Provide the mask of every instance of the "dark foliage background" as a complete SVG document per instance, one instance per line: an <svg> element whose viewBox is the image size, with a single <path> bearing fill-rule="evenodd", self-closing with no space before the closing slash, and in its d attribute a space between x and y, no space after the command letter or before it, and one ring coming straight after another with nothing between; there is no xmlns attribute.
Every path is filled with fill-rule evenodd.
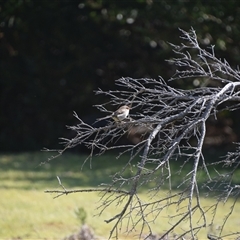
<svg viewBox="0 0 240 240"><path fill-rule="evenodd" d="M135 78L146 77L156 78L160 75L166 79L172 75L175 69L164 60L171 58L173 54L167 42L180 43L178 27L187 30L193 27L196 31L203 45L214 44L216 52L220 58L226 58L233 67L239 65L240 55L240 6L238 1L199 1L183 0L165 1L137 0L133 1L97 0L74 1L64 0L58 1L36 0L8 0L0 3L0 102L1 106L0 125L0 151L15 151L38 150L45 146L52 148L58 144L58 137L69 135L65 127L66 124L70 125L75 123L72 113L76 111L78 115L90 121L96 118L96 110L91 106L105 99L94 95L94 90L101 88L105 90L115 88L114 81L123 76L127 76ZM211 134L223 134L223 138L227 139L224 130L228 131L229 140L238 140L239 130L239 113L223 113L219 116L220 122L218 126L210 122ZM170 83L177 87L188 88L193 87L192 83L180 81Z"/></svg>

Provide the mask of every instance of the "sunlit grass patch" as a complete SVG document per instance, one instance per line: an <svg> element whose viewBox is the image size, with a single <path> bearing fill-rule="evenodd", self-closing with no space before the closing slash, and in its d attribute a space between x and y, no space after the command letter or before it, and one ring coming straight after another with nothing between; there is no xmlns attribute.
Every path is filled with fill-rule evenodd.
<svg viewBox="0 0 240 240"><path fill-rule="evenodd" d="M40 166L39 164L47 159L47 153L24 153L18 154L0 155L0 162L1 166L0 173L1 188L0 221L0 238L11 239L18 237L24 239L59 239L78 231L82 223L76 213L79 208L83 208L87 212L86 223L90 225L97 235L107 238L114 222L108 224L104 222L120 212L125 200L119 205L113 204L103 212L101 216L98 215L101 209L97 208L102 204L101 200L101 195L96 193L80 193L72 194L54 199L55 194L46 194L43 190L52 189L61 189L55 176L59 176L63 185L68 189L74 189L96 187L102 183L109 183L111 178L109 176L120 170L127 161L127 157L119 160L114 157L114 155L94 158L92 164L91 170L88 162L81 171L82 164L86 156L67 154L49 163L44 164ZM176 206L171 206L164 209L155 221L151 223L153 232L161 234L179 218L169 218L170 215L178 213ZM200 232L199 237L205 239L207 232L218 233L218 229L227 213L233 200L231 198L224 206L221 202L215 223L213 227L208 226ZM239 213L240 211L240 205L238 202L233 213L225 228L224 233L229 233L238 230L240 223ZM126 239L130 239L137 238L140 231L141 224L127 234L125 230L129 230L133 227L131 221L128 225L126 220L121 229L122 231L120 235ZM147 186L138 194L142 201L147 203L151 195ZM168 193L167 189L162 189L152 200L165 197ZM201 202L203 206L209 206L216 200L212 198L207 199L202 198ZM189 229L189 222L184 220L181 226L185 230ZM179 213L184 210L182 207L187 207L188 202L185 200L179 208ZM175 175L172 181L177 184L182 175ZM194 223L198 220L200 215L194 216ZM151 213L147 218L151 221L154 217ZM174 232L182 233L182 229L178 228ZM211 212L210 210L206 217L210 219ZM147 229L144 227L143 234L147 233ZM173 165L172 169L178 169L176 165ZM162 202L159 206L160 207L167 203ZM138 217L134 211L133 216ZM132 174L130 170L127 174Z"/></svg>

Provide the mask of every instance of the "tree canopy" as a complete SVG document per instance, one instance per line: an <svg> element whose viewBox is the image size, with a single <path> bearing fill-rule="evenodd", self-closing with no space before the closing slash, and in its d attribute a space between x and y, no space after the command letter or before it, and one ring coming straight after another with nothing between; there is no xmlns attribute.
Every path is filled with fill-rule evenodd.
<svg viewBox="0 0 240 240"><path fill-rule="evenodd" d="M100 88L105 90L114 88L114 81L119 78L128 76L135 78L150 77L155 78L160 75L166 79L173 75L175 67L164 60L171 58L171 48L168 42L178 43L179 28L187 30L193 26L198 35L199 40L202 45L214 44L216 53L219 58L226 58L231 65L235 66L239 63L240 21L240 9L238 1L188 1L184 0L172 1L157 1L147 0L125 1L90 0L80 1L55 1L11 0L0 3L0 76L1 86L0 94L1 112L0 121L1 131L0 135L1 149L5 151L16 150L31 150L53 145L58 137L64 135L65 124L71 124L74 120L71 112L75 111L83 117L94 114L94 109L90 107L102 99L93 95L93 90ZM189 88L190 83L183 80L171 84Z"/></svg>

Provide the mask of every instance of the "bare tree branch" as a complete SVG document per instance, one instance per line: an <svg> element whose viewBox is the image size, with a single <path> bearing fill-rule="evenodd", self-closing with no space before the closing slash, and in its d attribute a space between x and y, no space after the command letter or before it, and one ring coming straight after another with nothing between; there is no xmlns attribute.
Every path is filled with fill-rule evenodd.
<svg viewBox="0 0 240 240"><path fill-rule="evenodd" d="M219 238L232 235L222 236L224 226L232 212L240 193L240 187L232 181L235 172L239 165L240 148L238 142L236 153L228 153L226 157L214 164L205 159L203 152L203 146L207 130L206 123L210 116L217 116L218 112L224 110L234 111L240 108L240 71L232 68L226 60L219 59L215 56L214 45L205 50L199 45L195 31L192 29L188 32L181 30L182 45L171 44L174 52L178 57L168 61L179 68L169 81L202 79L212 83L213 87L204 86L187 90L171 88L163 78L155 79L142 78L137 80L127 77L115 81L119 89L112 91L104 91L100 89L95 93L106 95L110 99L107 103L96 106L99 111L109 114L108 110L109 105L115 106L128 105L132 108L130 117L118 123L110 121L103 127L90 126L84 122L74 113L79 122L76 126L67 127L77 133L73 139L63 139L64 149L57 152L59 156L66 150L82 144L92 150L87 160L92 159L96 149L102 154L113 149L123 150L120 154L129 153L129 162L112 177L112 182L95 189L69 191L64 188L59 179L59 183L63 190L45 191L55 193L59 196L70 193L94 191L103 193L102 204L99 208L100 214L113 204L124 203L119 213L104 221L108 223L115 221L109 238L118 236L119 229L123 221L127 221L129 231L140 225L140 236L144 233L146 226L151 235L151 225L160 215L162 210L170 206L175 206L179 212L173 213L169 218L174 224L162 235L162 239L176 229L185 220L189 220L189 229L185 229L179 234L179 239L190 232L192 240L196 238L200 229L214 223L220 200L226 202L230 197L235 199L229 212L223 220ZM172 181L174 174L171 169L171 161L181 161L183 158L184 162L179 169L180 173L188 163L192 164L192 169L184 176L177 189L172 187ZM139 195L140 188L150 183L154 183L149 190L154 201L150 199L146 204ZM218 199L209 206L202 206L201 198L206 191L211 195L218 194ZM118 141L123 135L140 135L138 142L123 145ZM140 160L130 176L126 174L127 169L131 167L132 160L140 156ZM230 168L229 172L219 173L217 167L213 174L209 169L218 165ZM203 186L197 181L201 169L206 173L206 181ZM169 186L169 193L166 197L162 197L160 192L163 187ZM209 222L206 217L212 210L212 218ZM196 224L196 218L197 212L201 216Z"/></svg>

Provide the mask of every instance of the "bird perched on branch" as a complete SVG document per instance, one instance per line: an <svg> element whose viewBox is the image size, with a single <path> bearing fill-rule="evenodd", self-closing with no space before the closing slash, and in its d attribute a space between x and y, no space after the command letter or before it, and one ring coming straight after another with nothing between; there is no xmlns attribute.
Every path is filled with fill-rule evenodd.
<svg viewBox="0 0 240 240"><path fill-rule="evenodd" d="M97 119L99 120L103 120L108 118L112 118L115 122L120 122L126 119L127 117L128 119L130 109L132 108L128 107L130 106L124 105L122 106L110 115L103 118Z"/></svg>

